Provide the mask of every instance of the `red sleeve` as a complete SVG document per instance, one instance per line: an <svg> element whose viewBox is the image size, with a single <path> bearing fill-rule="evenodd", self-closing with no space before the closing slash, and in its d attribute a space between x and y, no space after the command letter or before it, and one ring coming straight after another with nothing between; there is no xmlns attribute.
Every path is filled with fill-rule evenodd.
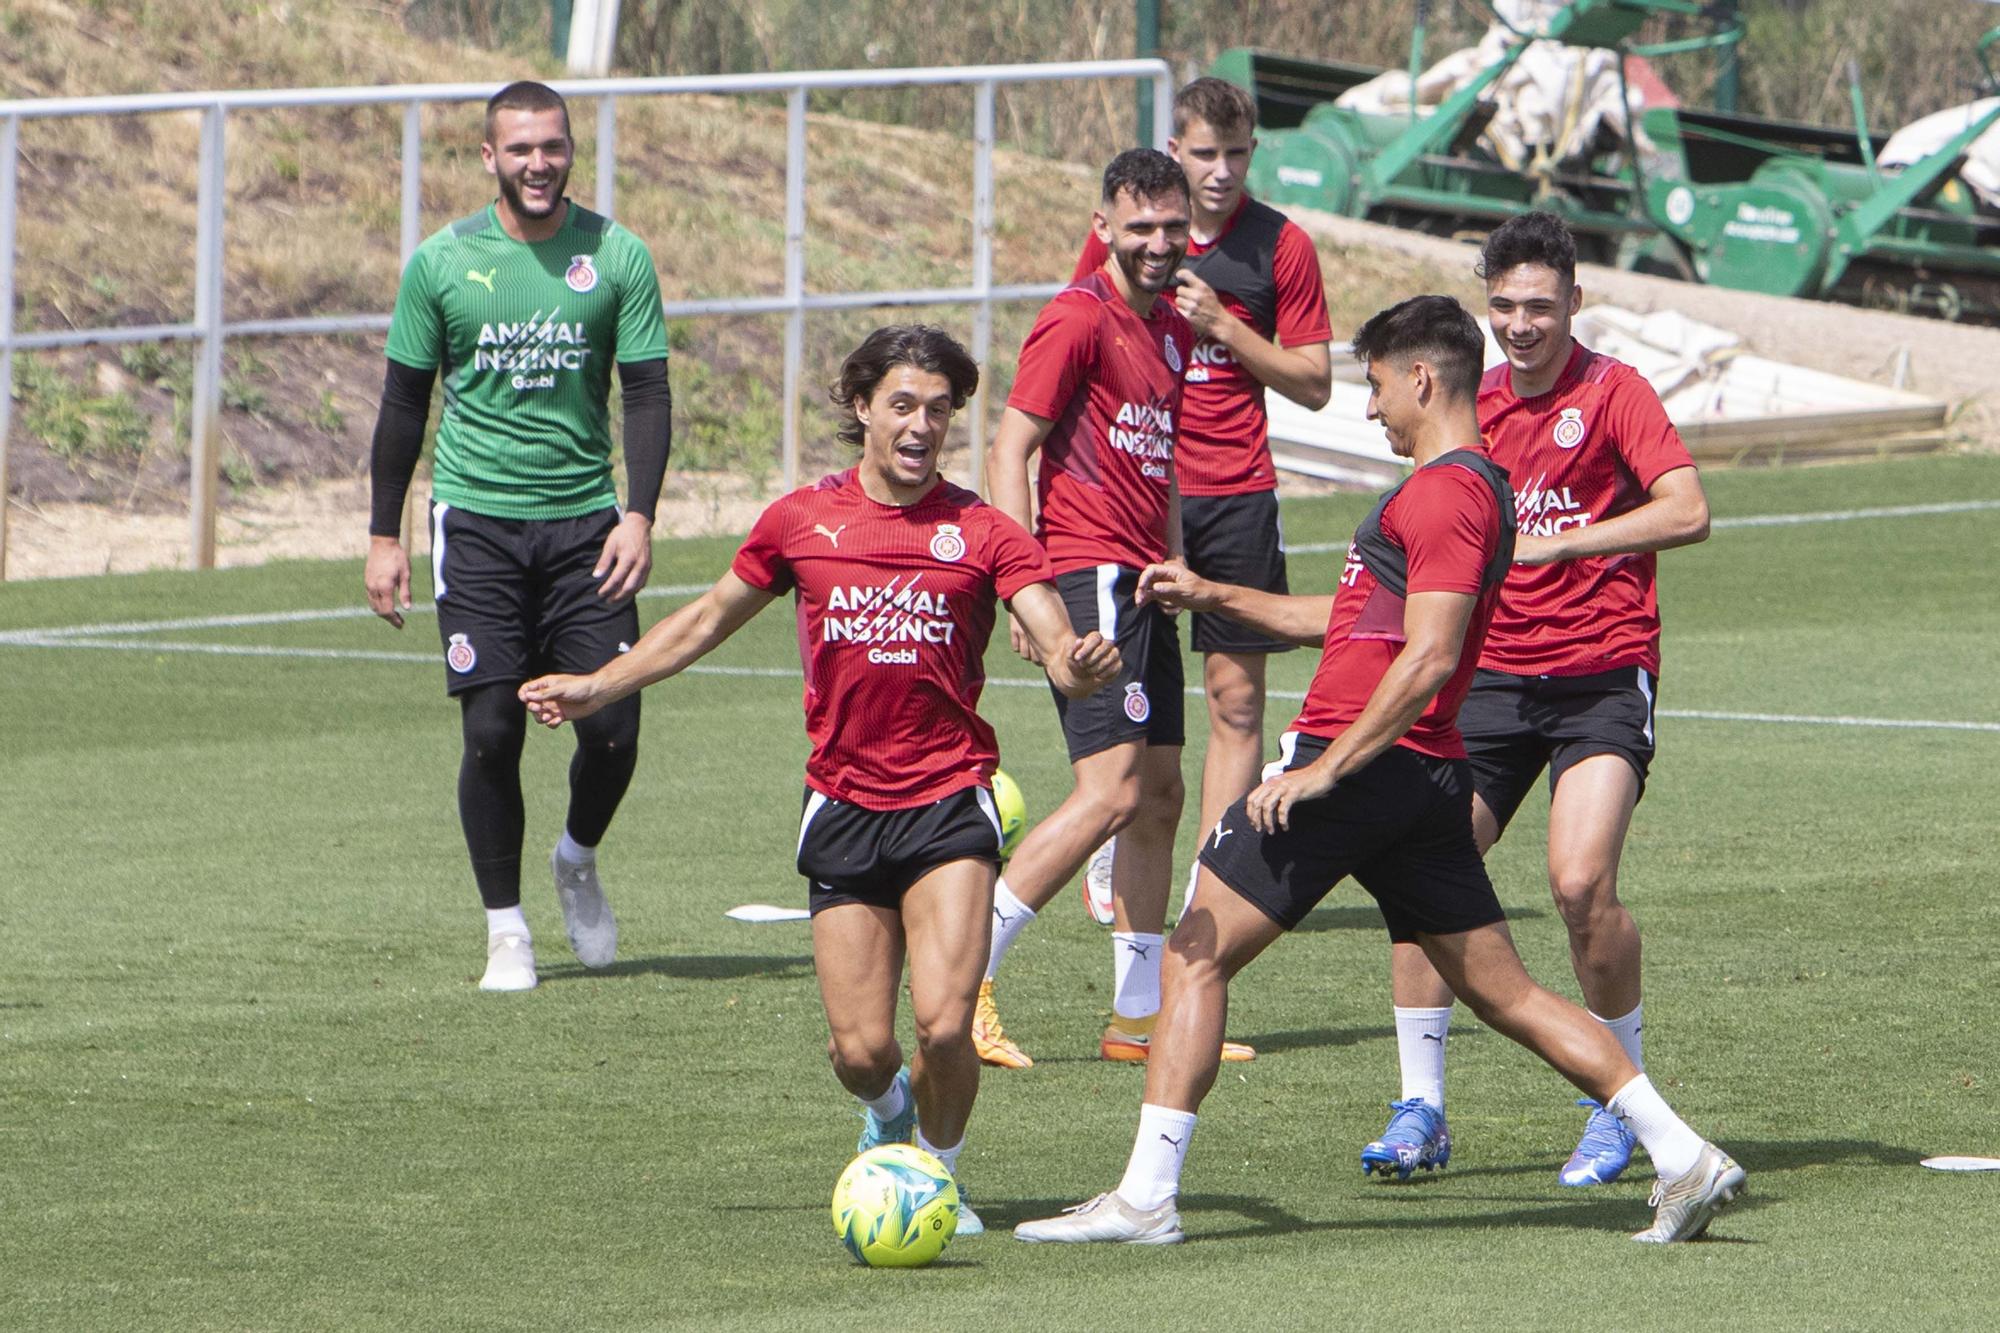
<svg viewBox="0 0 2000 1333"><path fill-rule="evenodd" d="M1317 251L1302 229L1287 221L1280 231L1273 258L1273 274L1277 290L1277 340L1287 349L1331 341L1332 334Z"/></svg>
<svg viewBox="0 0 2000 1333"><path fill-rule="evenodd" d="M1071 284L1080 282L1102 267L1109 254L1108 247L1097 237L1094 228L1086 236L1084 245L1070 279Z"/></svg>
<svg viewBox="0 0 2000 1333"><path fill-rule="evenodd" d="M782 548L786 519L783 511L789 508L782 500L766 507L732 561L731 569L743 582L773 595L781 595L795 586L791 570Z"/></svg>
<svg viewBox="0 0 2000 1333"><path fill-rule="evenodd" d="M1446 592L1476 595L1481 591L1483 574L1499 539L1499 514L1490 488L1470 469L1449 465L1417 474L1406 485L1384 517L1385 524L1393 517L1392 534L1402 543L1408 560L1407 593Z"/></svg>
<svg viewBox="0 0 2000 1333"><path fill-rule="evenodd" d="M1652 387L1642 376L1634 372L1620 376L1609 386L1608 423L1612 431L1613 442L1642 489L1649 489L1660 476L1679 468L1693 466L1693 460Z"/></svg>
<svg viewBox="0 0 2000 1333"><path fill-rule="evenodd" d="M1046 552L1015 520L996 508L988 507L987 560L997 594L1003 600L1010 600L1023 588L1036 583L1053 582L1054 574Z"/></svg>
<svg viewBox="0 0 2000 1333"><path fill-rule="evenodd" d="M1061 293L1044 308L1022 347L1007 406L1050 421L1059 418L1095 366L1097 346L1097 299L1083 292L1077 298L1065 299Z"/></svg>

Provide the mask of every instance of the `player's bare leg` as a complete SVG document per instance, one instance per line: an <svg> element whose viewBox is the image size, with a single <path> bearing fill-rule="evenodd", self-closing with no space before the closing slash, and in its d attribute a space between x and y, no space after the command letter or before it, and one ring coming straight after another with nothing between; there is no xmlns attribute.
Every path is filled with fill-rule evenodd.
<svg viewBox="0 0 2000 1333"><path fill-rule="evenodd" d="M893 1026L905 951L903 917L894 909L862 903L842 903L815 913L812 922L815 968L830 1029L828 1052L837 1079L871 1112L863 1146L873 1134L882 1142L908 1140L915 1118L915 1106L908 1079L900 1074L903 1057Z"/></svg>
<svg viewBox="0 0 2000 1333"><path fill-rule="evenodd" d="M910 991L917 1044L911 1067L922 1133L934 1144L960 1144L978 1087L981 1066L970 1037L974 1003L988 952L994 866L980 860L961 860L932 869L905 893L902 912L910 959Z"/></svg>
<svg viewBox="0 0 2000 1333"><path fill-rule="evenodd" d="M1263 727L1265 710L1267 655L1214 652L1204 654L1204 691L1209 719L1208 743L1201 778L1199 831L1204 835L1214 828L1231 804L1257 785L1263 764Z"/></svg>
<svg viewBox="0 0 2000 1333"><path fill-rule="evenodd" d="M1227 1016L1229 984L1238 972L1285 932L1269 917L1224 885L1205 866L1198 874L1196 905L1181 918L1167 944L1162 981L1162 1006L1155 1028L1145 1090L1146 1103L1188 1112L1195 1111L1212 1086L1219 1067Z"/></svg>
<svg viewBox="0 0 2000 1333"><path fill-rule="evenodd" d="M1181 769L1182 746L1143 746L1139 769L1139 799L1135 812L1120 833L1113 882L1115 931L1162 935L1172 876L1173 846L1185 798Z"/></svg>
<svg viewBox="0 0 2000 1333"><path fill-rule="evenodd" d="M1550 888L1568 931L1573 969L1590 1010L1610 1020L1637 1010L1641 1000L1641 943L1637 926L1617 894L1617 875L1622 849L1640 790L1637 774L1621 756L1604 753L1581 761L1562 773L1550 807L1548 857Z"/></svg>
<svg viewBox="0 0 2000 1333"><path fill-rule="evenodd" d="M1141 796L1141 763L1148 746L1142 741L1129 741L1073 761L1074 788L1058 808L1028 832L1010 860L1005 877L1009 890L1021 902L1038 913L1071 881L1086 859L1105 839L1129 825L1139 808Z"/></svg>

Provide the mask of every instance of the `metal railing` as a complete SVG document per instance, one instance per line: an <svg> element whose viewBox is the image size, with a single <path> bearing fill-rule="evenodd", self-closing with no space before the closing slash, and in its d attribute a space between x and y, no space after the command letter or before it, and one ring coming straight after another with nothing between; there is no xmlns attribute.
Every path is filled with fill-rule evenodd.
<svg viewBox="0 0 2000 1333"><path fill-rule="evenodd" d="M195 341L190 433L191 565L203 569L215 566L223 341L231 337L379 332L389 327L387 313L230 321L224 306L226 123L231 111L402 104L400 247L404 265L421 242L422 108L428 104L484 102L497 85L468 83L282 90L259 90L0 101L0 580L5 578L7 529L7 442L11 418L14 352L95 344L181 340ZM999 85L1109 78L1147 79L1154 88L1154 146L1164 146L1170 124L1172 89L1167 63L1152 59L1096 62L555 81L550 85L568 97L596 99L596 211L613 216L617 151L616 106L618 97L783 93L788 96L783 294L664 302L667 316L785 314L783 474L787 488L797 484L805 316L808 312L886 306L974 305L972 353L983 366L989 355L993 303L1047 297L1062 283L993 286L995 95ZM193 320L167 325L16 331L14 313L20 122L25 120L190 111L202 114L197 181L196 269ZM973 90L972 283L964 287L812 293L806 291L806 114L812 91L968 84ZM971 409L973 485L980 484L987 381L983 378Z"/></svg>

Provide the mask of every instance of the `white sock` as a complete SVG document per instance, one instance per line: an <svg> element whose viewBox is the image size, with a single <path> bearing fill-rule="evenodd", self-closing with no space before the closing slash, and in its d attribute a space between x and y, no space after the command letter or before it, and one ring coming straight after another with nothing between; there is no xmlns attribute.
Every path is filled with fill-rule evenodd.
<svg viewBox="0 0 2000 1333"><path fill-rule="evenodd" d="M1607 1104L1607 1109L1626 1123L1643 1145L1661 1180L1673 1180L1693 1168L1704 1146L1704 1140L1671 1109L1644 1074L1640 1074L1617 1092Z"/></svg>
<svg viewBox="0 0 2000 1333"><path fill-rule="evenodd" d="M1179 1111L1144 1103L1132 1154L1116 1192L1133 1208L1148 1212L1175 1196L1196 1116L1194 1112Z"/></svg>
<svg viewBox="0 0 2000 1333"><path fill-rule="evenodd" d="M1142 1019L1156 1014L1160 1007L1161 956L1165 937L1160 934L1114 932L1112 938L1114 953L1114 1013L1121 1018Z"/></svg>
<svg viewBox="0 0 2000 1333"><path fill-rule="evenodd" d="M873 1099L857 1098L867 1109L873 1113L878 1121L885 1122L902 1113L907 1105L908 1096L904 1090L904 1084L900 1078L893 1078L889 1086L882 1095Z"/></svg>
<svg viewBox="0 0 2000 1333"><path fill-rule="evenodd" d="M593 865L597 854L595 847L585 847L575 842L565 827L555 852L561 860L573 866Z"/></svg>
<svg viewBox="0 0 2000 1333"><path fill-rule="evenodd" d="M919 1127L917 1134L917 1146L940 1160L956 1179L957 1173L957 1162L965 1144L963 1134L958 1143L948 1148L942 1148L930 1143Z"/></svg>
<svg viewBox="0 0 2000 1333"><path fill-rule="evenodd" d="M521 907L517 904L511 907L486 910L489 939L505 934L516 934L525 938L531 935Z"/></svg>
<svg viewBox="0 0 2000 1333"><path fill-rule="evenodd" d="M996 880L994 895L994 916L988 966L984 978L990 981L994 979L1005 954L1021 931L1036 917L1036 912L1018 899L1007 886L1004 877Z"/></svg>
<svg viewBox="0 0 2000 1333"><path fill-rule="evenodd" d="M1618 1041L1631 1062L1643 1072L1642 1045L1641 1037L1643 1005L1637 1005L1630 1013L1615 1019L1605 1018L1592 1012L1591 1016L1608 1029Z"/></svg>
<svg viewBox="0 0 2000 1333"><path fill-rule="evenodd" d="M1420 1098L1441 1112L1444 1108L1445 1045L1453 1007L1448 1005L1441 1008L1394 1008L1402 1084L1402 1099Z"/></svg>

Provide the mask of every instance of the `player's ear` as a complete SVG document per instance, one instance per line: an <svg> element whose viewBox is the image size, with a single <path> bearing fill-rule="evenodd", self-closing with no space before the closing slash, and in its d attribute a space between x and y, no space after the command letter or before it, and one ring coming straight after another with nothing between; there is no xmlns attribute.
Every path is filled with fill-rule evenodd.
<svg viewBox="0 0 2000 1333"><path fill-rule="evenodd" d="M1569 305L1569 314L1573 316L1579 313L1583 300L1583 290L1580 284L1573 284Z"/></svg>
<svg viewBox="0 0 2000 1333"><path fill-rule="evenodd" d="M1100 207L1092 211L1092 229L1098 240L1111 248L1115 234L1104 208Z"/></svg>
<svg viewBox="0 0 2000 1333"><path fill-rule="evenodd" d="M852 399L851 408L858 422L865 428L869 423L870 418L868 400L863 396L858 394Z"/></svg>

